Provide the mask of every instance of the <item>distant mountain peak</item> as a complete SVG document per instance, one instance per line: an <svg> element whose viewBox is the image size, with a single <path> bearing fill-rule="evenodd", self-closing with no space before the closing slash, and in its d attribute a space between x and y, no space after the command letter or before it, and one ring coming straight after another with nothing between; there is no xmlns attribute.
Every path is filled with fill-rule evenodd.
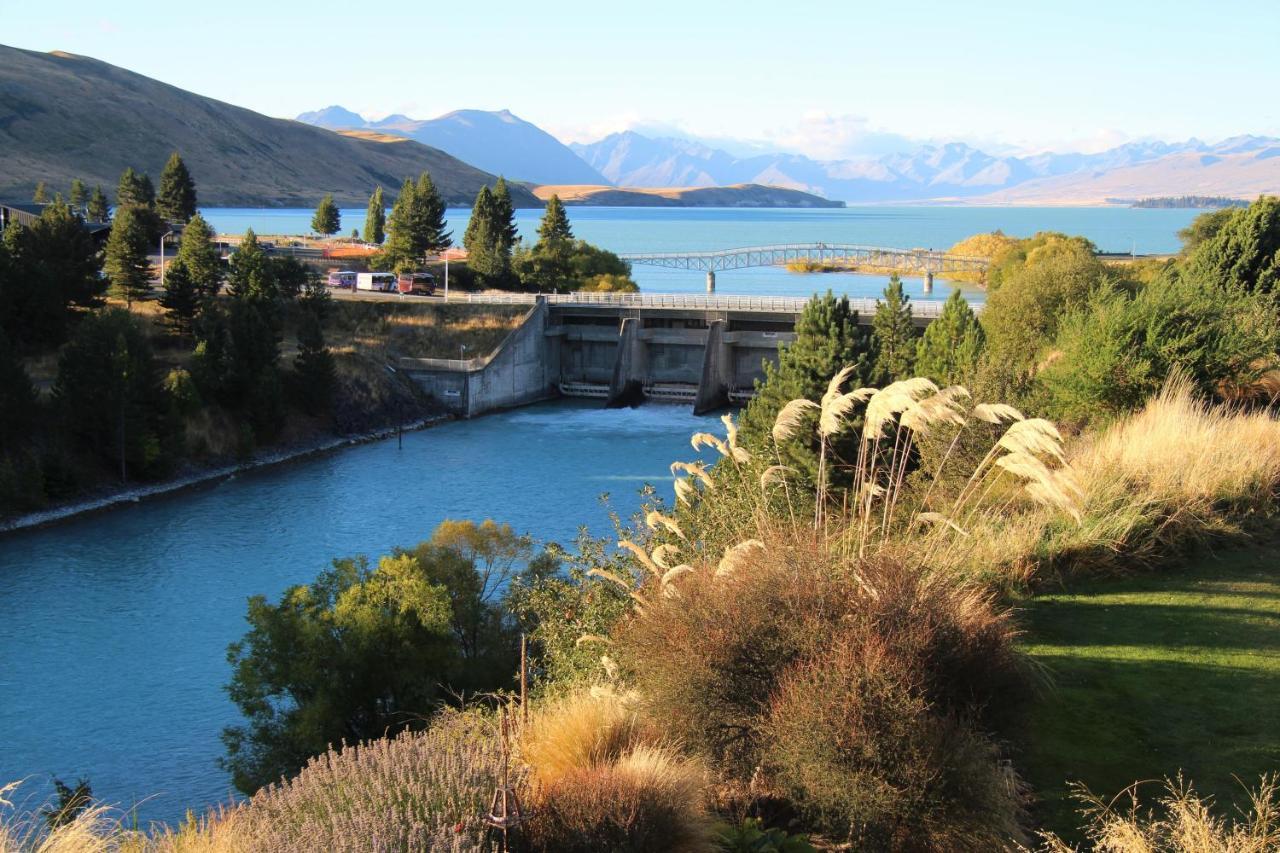
<svg viewBox="0 0 1280 853"><path fill-rule="evenodd" d="M360 128L365 127L367 123L363 117L358 114L338 105L332 105L319 110L299 114L295 120L303 123L331 129Z"/></svg>

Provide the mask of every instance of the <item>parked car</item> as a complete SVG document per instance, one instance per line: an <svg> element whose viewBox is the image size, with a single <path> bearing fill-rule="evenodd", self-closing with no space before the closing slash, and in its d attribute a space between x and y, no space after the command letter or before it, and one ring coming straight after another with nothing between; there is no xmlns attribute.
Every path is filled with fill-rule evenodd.
<svg viewBox="0 0 1280 853"><path fill-rule="evenodd" d="M435 292L435 277L431 273L423 272L414 272L412 273L401 273L398 279L398 288L400 293L416 295L433 296Z"/></svg>
<svg viewBox="0 0 1280 853"><path fill-rule="evenodd" d="M370 272L368 273L358 273L356 279L356 290L380 292L395 292L398 287L398 277L392 272Z"/></svg>
<svg viewBox="0 0 1280 853"><path fill-rule="evenodd" d="M326 282L329 287L351 290L355 290L357 279L357 275L356 271L342 270L329 271Z"/></svg>

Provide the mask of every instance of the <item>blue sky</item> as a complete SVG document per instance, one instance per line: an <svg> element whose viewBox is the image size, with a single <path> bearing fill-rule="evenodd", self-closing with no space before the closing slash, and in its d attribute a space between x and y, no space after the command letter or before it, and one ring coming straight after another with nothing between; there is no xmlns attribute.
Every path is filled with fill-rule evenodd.
<svg viewBox="0 0 1280 853"><path fill-rule="evenodd" d="M585 141L628 127L731 141L740 150L755 144L823 157L860 156L905 148L917 141L958 139L1004 151L1097 150L1137 138L1214 140L1241 133L1280 134L1280 4L1274 0L1018 2L698 2L441 2L416 0L337 4L231 0L167 3L0 0L0 43L37 50L59 49L93 56L197 92L283 118L336 102L373 118L397 111L425 119L457 108L508 109L567 140Z"/></svg>

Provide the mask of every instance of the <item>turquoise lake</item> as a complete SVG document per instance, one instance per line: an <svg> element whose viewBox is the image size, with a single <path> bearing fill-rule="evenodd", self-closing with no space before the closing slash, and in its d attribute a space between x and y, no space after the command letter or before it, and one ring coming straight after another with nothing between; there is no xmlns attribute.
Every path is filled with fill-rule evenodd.
<svg viewBox="0 0 1280 853"><path fill-rule="evenodd" d="M632 410L604 410L579 402L557 402L406 434L402 450L394 438L257 471L197 489L73 519L44 529L0 535L0 783L26 778L30 805L48 796L50 778L89 778L96 796L136 811L139 821L172 820L231 797L229 778L218 767L221 729L240 718L222 689L229 676L225 647L245 633L245 600L256 593L275 598L286 586L309 581L335 557L380 553L424 539L443 518L496 518L541 540L570 544L583 524L599 535L612 534L602 492L624 516L638 508L638 489L648 481L670 497L669 462L692 457L688 435L719 424L674 407L651 405ZM902 247L944 248L973 233L998 229L1020 236L1047 229L1083 234L1106 250L1162 253L1177 250L1177 233L1197 211L1132 209L868 207L838 210L568 209L577 235L620 252L719 249L782 242L846 242ZM765 268L720 274L717 286L722 293L803 294L829 287L856 295L876 295L884 279L849 275L808 276ZM306 232L310 210L206 210L220 231ZM658 292L701 291L703 274L635 268L642 287ZM521 232L532 234L539 212L520 211ZM344 229L362 226L363 211L343 211ZM455 235L465 228L466 211L450 211Z"/></svg>

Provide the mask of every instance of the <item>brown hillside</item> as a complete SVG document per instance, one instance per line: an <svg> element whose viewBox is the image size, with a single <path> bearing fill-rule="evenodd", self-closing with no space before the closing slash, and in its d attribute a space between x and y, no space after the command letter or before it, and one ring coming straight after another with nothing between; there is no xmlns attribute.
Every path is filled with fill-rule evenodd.
<svg viewBox="0 0 1280 853"><path fill-rule="evenodd" d="M343 206L363 206L376 184L394 192L406 177L428 170L449 204L470 206L480 187L497 179L440 151L416 142L346 136L293 121L276 119L185 91L95 59L58 52L42 53L0 45L0 199L28 200L38 180L63 193L75 177L104 187L111 195L121 172L128 166L148 172L155 183L171 151L179 150L197 182L202 206L312 206L328 191ZM518 207L541 206L539 201L520 186L511 187Z"/></svg>

